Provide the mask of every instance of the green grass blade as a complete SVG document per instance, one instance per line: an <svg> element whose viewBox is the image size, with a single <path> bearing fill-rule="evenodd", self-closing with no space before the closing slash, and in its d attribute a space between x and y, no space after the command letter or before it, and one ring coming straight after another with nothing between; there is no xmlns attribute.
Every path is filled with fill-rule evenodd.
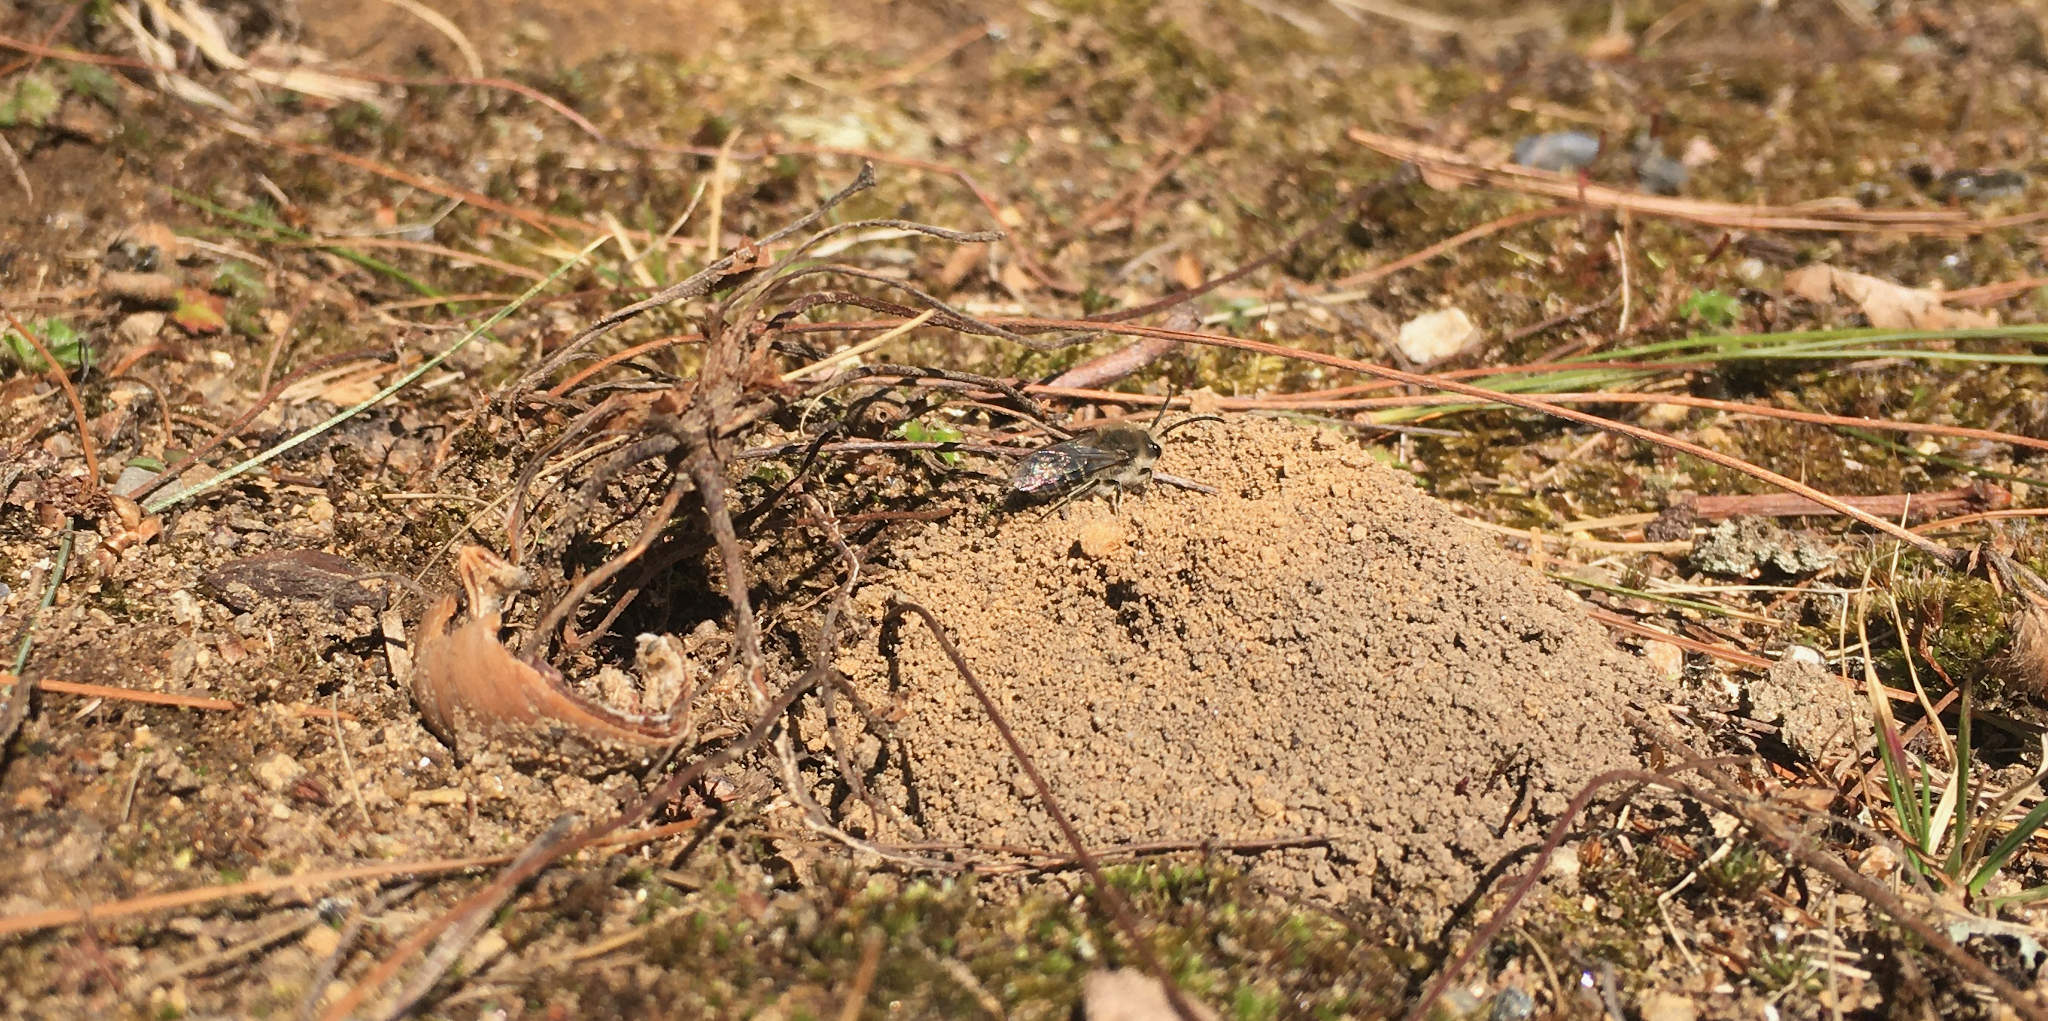
<svg viewBox="0 0 2048 1021"><path fill-rule="evenodd" d="M200 196L172 188L169 193L178 200L214 215L258 229L258 233L228 232L242 236L265 240L283 239L315 243L319 247L368 270L391 277L426 297L441 297L442 292L400 268L342 245L317 241L310 235L263 216L227 208Z"/></svg>
<svg viewBox="0 0 2048 1021"><path fill-rule="evenodd" d="M611 239L605 237L594 241L554 269L551 273L438 354L426 360L377 393L321 423L289 438L203 482L159 496L144 504L144 510L154 513L219 487L234 478L266 463L343 422L409 385L528 302Z"/></svg>
<svg viewBox="0 0 2048 1021"><path fill-rule="evenodd" d="M1999 871L2018 849L2048 822L2048 799L2044 799L2017 824L1987 855L1970 879L1967 890L1973 895L1981 893L1982 889Z"/></svg>
<svg viewBox="0 0 2048 1021"><path fill-rule="evenodd" d="M1959 702L1959 719L1954 745L1956 803L1951 852L1943 870L1948 874L1960 878L1967 867L1966 848L1972 843L1970 839L1972 823L1970 778L1972 758L1971 737L1972 702L1974 683L1967 675L1963 682Z"/></svg>

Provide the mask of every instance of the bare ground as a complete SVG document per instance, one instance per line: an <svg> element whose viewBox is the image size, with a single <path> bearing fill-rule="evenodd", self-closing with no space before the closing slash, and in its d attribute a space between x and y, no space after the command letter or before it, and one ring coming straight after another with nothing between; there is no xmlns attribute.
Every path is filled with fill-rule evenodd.
<svg viewBox="0 0 2048 1021"><path fill-rule="evenodd" d="M98 5L30 4L0 15L0 29L43 60L8 65L0 176L0 285L17 320L74 324L100 352L95 370L76 366L97 480L60 386L11 364L0 378L0 635L30 640L24 675L46 682L0 765L1 1008L10 1017L317 1014L567 812L611 819L641 796L643 760L566 770L456 754L423 727L380 613L416 628L423 599L353 579L388 572L447 593L458 547L504 544L503 496L599 389L505 413L488 397L590 320L788 220L879 155L883 184L856 211L1011 231L988 258L885 236L850 254L987 315L1132 307L1259 257L1329 217L1261 271L1203 299L1214 327L1387 362L1398 323L1445 304L1471 311L1489 339L1451 366L1540 360L1698 332L1860 324L1858 308L1789 296L1779 271L1823 260L1917 285L1976 287L2041 277L2042 17L2023 4L1583 5L1517 21L1474 8L1441 23L1312 6L1107 5L987 12L949 4L628 4L595 18L583 4L440 4L468 47L397 6L214 4L226 40L253 54L416 79L380 88L381 109L260 88L179 47L172 59L254 126L241 130L132 64L136 35ZM431 1016L893 1015L1066 1017L1090 968L1135 960L982 714L921 629L883 626L891 592L931 606L952 630L1089 842L1126 865L1111 873L1181 987L1236 1016L1382 1016L1402 1008L1525 864L1575 786L1604 767L1649 763L1627 721L1643 711L1745 761L1744 790L1806 812L1827 853L1907 889L1849 778L1871 762L1833 732L1794 741L1792 719L1857 720L1835 672L1770 679L1665 642L1619 650L1583 616L1583 599L1756 660L1838 628L1838 601L1800 587L1854 581L1868 548L1831 536L1845 563L1725 616L1632 595L1654 580L1696 580L1679 555L1497 550L1453 512L1522 528L1659 509L1688 488L1739 496L1748 480L1531 419L1482 416L1391 443L1243 417L1174 434L1161 466L1222 492L1151 491L1045 518L996 512L998 461L870 454L831 460L811 484L865 558L834 665L846 676L793 714L794 761L840 832L823 834L767 754L715 772L646 819L638 845L582 852L532 883L425 998ZM1639 798L1584 824L1547 889L1447 1002L1457 1011L1515 989L1554 1013L1645 1016L2005 1015L1883 912L1709 814ZM1532 222L1414 270L1312 293L1518 207L1510 199L1404 175L1344 138L1357 125L1498 157L1518 135L1568 127L1707 144L1687 192L1729 201L1956 209L1928 183L1952 168L2019 167L2023 190L1968 206L2016 226L1952 236L1752 231L1593 212ZM751 706L721 669L731 622L706 537L687 524L666 531L650 575L613 584L571 624L605 632L549 656L588 696L633 702L635 635L677 635L705 746L746 731ZM400 365L344 361L298 380L186 478L196 480L369 394L604 231L629 239L420 383L233 486L165 511L159 536L129 530L100 487L193 450L288 374L344 351L398 352ZM2039 369L2017 362L1956 371L1879 359L1689 375L1688 392L2044 434ZM1645 420L1843 492L1918 491L1995 478L2026 507L2034 455L1996 442L1899 451L1837 433L1665 411ZM591 461L550 460L532 532L540 592L510 610L515 642L567 582L625 546L663 484L650 465L587 489ZM1986 752L2017 777L2030 712L1984 594L1911 562L1891 581L1920 623L1890 640L1983 685L2017 737ZM827 531L787 510L745 536L774 661L801 667L843 565ZM1215 401L1353 382L1297 363L1202 351L1155 371ZM934 329L904 340L892 359L1036 380L1076 360ZM595 384L672 383L698 369L690 347L649 352ZM1966 938L1968 949L2021 986L2040 980L2019 939ZM758 500L798 470L788 457L730 473L742 501ZM749 441L799 438L831 405L791 407ZM1984 299L2006 323L2040 318L2039 284ZM265 887L268 876L389 864L390 875ZM596 140L563 116L478 73L554 95L610 136ZM170 302L108 283L115 272L161 273L184 292ZM663 313L605 349L699 328ZM213 886L243 893L168 906L127 899ZM842 343L827 333L777 352L791 368ZM1628 185L1628 161L1610 148L1591 178ZM2022 853L2009 884L2039 880L2039 860ZM1911 668L1865 648L1892 686ZM56 106L23 115L26 80ZM1641 522L1601 533L1647 548ZM498 855L469 869L406 865Z"/></svg>
<svg viewBox="0 0 2048 1021"><path fill-rule="evenodd" d="M1251 874L1279 889L1339 904L1391 888L1405 909L1428 921L1473 895L1478 880L1541 838L1539 826L1594 774L1637 761L1627 715L1672 696L1673 686L1615 648L1563 594L1352 443L1315 429L1255 421L1181 431L1164 461L1221 490L1216 495L1156 489L1115 513L1101 500L1064 515L936 525L891 545L891 563L860 600L876 614L841 668L902 717L894 746L860 756L899 767L867 782L895 817L880 828L899 844L921 840L1056 847L1060 840L975 702L928 636L878 626L891 593L942 610L1090 843L1242 841L1321 834L1327 847L1257 855Z"/></svg>

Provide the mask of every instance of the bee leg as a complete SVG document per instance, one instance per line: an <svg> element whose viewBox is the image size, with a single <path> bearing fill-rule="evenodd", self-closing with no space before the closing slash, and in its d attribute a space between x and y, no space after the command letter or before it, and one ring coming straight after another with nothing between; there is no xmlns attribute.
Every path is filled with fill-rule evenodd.
<svg viewBox="0 0 2048 1021"><path fill-rule="evenodd" d="M1042 513L1041 518L1049 517L1056 511L1060 513L1063 521L1066 517L1065 507L1072 501L1091 490L1093 486L1083 485L1071 489Z"/></svg>

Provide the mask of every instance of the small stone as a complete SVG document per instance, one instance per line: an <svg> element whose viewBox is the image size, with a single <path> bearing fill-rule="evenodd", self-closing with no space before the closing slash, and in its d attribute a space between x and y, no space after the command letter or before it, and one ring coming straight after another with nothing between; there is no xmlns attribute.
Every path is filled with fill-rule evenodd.
<svg viewBox="0 0 2048 1021"><path fill-rule="evenodd" d="M211 665L214 657L205 643L190 638L181 640L174 645L169 655L168 672L171 679L177 681L188 681Z"/></svg>
<svg viewBox="0 0 2048 1021"><path fill-rule="evenodd" d="M1772 666L1763 677L1751 684L1747 692L1750 718L1779 726L1784 745L1808 761L1818 763L1845 756L1862 754L1875 746L1876 732L1873 712L1862 692L1821 665L1788 655Z"/></svg>
<svg viewBox="0 0 2048 1021"><path fill-rule="evenodd" d="M122 340L134 345L145 345L153 341L161 331L167 319L166 313L152 310L133 313L124 318L116 327L116 333Z"/></svg>
<svg viewBox="0 0 2048 1021"><path fill-rule="evenodd" d="M183 982L173 982L167 987L159 987L151 991L150 998L152 1009L149 1013L159 1017L183 1017L189 1013L189 1001Z"/></svg>
<svg viewBox="0 0 2048 1021"><path fill-rule="evenodd" d="M1161 984L1158 980L1134 968L1092 971L1084 981L1082 995L1083 1016L1089 1021L1175 1021L1178 1017ZM1212 1019L1217 1015L1203 1004L1194 1003L1194 1012L1199 1018Z"/></svg>
<svg viewBox="0 0 2048 1021"><path fill-rule="evenodd" d="M1762 518L1744 517L1724 521L1696 542L1688 557L1693 567L1707 573L1731 577L1758 577L1767 569L1783 575L1807 575L1832 567L1839 556L1825 540L1810 532L1792 532Z"/></svg>
<svg viewBox="0 0 2048 1021"><path fill-rule="evenodd" d="M1643 656L1663 677L1676 681L1683 675L1685 663L1685 652L1679 646L1666 642L1650 641L1643 644Z"/></svg>
<svg viewBox="0 0 2048 1021"><path fill-rule="evenodd" d="M158 766L153 772L153 776L164 785L165 791L172 795L186 795L196 792L201 785L196 773L182 759L173 759Z"/></svg>
<svg viewBox="0 0 2048 1021"><path fill-rule="evenodd" d="M160 473L137 465L126 465L122 470L113 488L114 492L120 494L132 493L156 479Z"/></svg>
<svg viewBox="0 0 2048 1021"><path fill-rule="evenodd" d="M1574 172L1591 164L1600 152L1601 144L1597 137L1583 132L1568 131L1542 134L1523 138L1514 145L1513 163L1531 168L1555 172Z"/></svg>
<svg viewBox="0 0 2048 1021"><path fill-rule="evenodd" d="M1897 871L1900 860L1897 854L1885 845L1878 845L1871 848L1856 865L1857 871L1865 877L1875 879L1886 879Z"/></svg>
<svg viewBox="0 0 2048 1021"><path fill-rule="evenodd" d="M1462 309L1447 308L1416 317L1401 325L1396 341L1396 347L1409 361L1418 364L1432 363L1465 351L1482 339L1482 332Z"/></svg>
<svg viewBox="0 0 2048 1021"><path fill-rule="evenodd" d="M465 955L461 964L462 973L475 973L505 952L509 946L507 939L496 929L490 929L479 937Z"/></svg>
<svg viewBox="0 0 2048 1021"><path fill-rule="evenodd" d="M1639 1010L1642 1021L1696 1021L1698 1014L1698 1006L1688 998L1674 993L1660 992L1648 995L1640 1001Z"/></svg>
<svg viewBox="0 0 2048 1021"><path fill-rule="evenodd" d="M1266 818L1276 818L1284 813L1285 807L1283 803L1277 799L1266 797L1255 797L1252 801L1252 805L1256 813Z"/></svg>
<svg viewBox="0 0 2048 1021"><path fill-rule="evenodd" d="M1371 529L1362 522L1350 524L1347 529L1347 539L1353 543L1365 543L1371 538Z"/></svg>
<svg viewBox="0 0 2048 1021"><path fill-rule="evenodd" d="M1488 1021L1524 1021L1533 1015L1535 1004L1533 998L1524 990L1518 986L1510 985L1495 996L1488 1014Z"/></svg>
<svg viewBox="0 0 2048 1021"><path fill-rule="evenodd" d="M1581 871L1581 863L1576 849L1568 844L1559 848L1550 858L1544 867L1545 875L1555 879L1576 881Z"/></svg>
<svg viewBox="0 0 2048 1021"><path fill-rule="evenodd" d="M302 945L310 955L317 959L323 959L331 956L340 945L340 935L338 931L326 925L314 925L301 939Z"/></svg>
<svg viewBox="0 0 2048 1021"><path fill-rule="evenodd" d="M1469 985L1462 984L1453 986L1445 992L1442 1002L1448 1010L1451 1017L1468 1017L1476 1014L1483 1002L1480 994Z"/></svg>
<svg viewBox="0 0 2048 1021"><path fill-rule="evenodd" d="M1650 194L1675 195L1682 189L1689 176L1689 168L1684 163L1670 158L1663 152L1661 144L1647 136L1639 136L1634 145L1634 165L1640 186Z"/></svg>
<svg viewBox="0 0 2048 1021"><path fill-rule="evenodd" d="M172 591L168 596L173 620L180 625L197 625L203 618L203 612L197 600L188 590L181 588Z"/></svg>
<svg viewBox="0 0 2048 1021"><path fill-rule="evenodd" d="M305 514L306 518L316 524L324 524L332 521L336 514L335 506L324 496L316 496L306 505Z"/></svg>
<svg viewBox="0 0 2048 1021"><path fill-rule="evenodd" d="M1115 552L1123 547L1126 538L1121 522L1099 519L1086 522L1081 528L1077 537L1077 543L1082 554L1091 559L1100 559Z"/></svg>
<svg viewBox="0 0 2048 1021"><path fill-rule="evenodd" d="M1802 645L1792 645L1787 647L1783 655L1784 659L1817 667L1824 667L1826 663L1825 657L1816 649Z"/></svg>
<svg viewBox="0 0 2048 1021"><path fill-rule="evenodd" d="M252 768L252 772L265 788L275 793L281 793L294 781L305 772L303 767L289 755L279 752L259 762Z"/></svg>
<svg viewBox="0 0 2048 1021"><path fill-rule="evenodd" d="M1682 405L1672 404L1668 405L1649 405L1637 416L1637 422L1645 427L1665 431L1675 430L1689 419L1692 409Z"/></svg>

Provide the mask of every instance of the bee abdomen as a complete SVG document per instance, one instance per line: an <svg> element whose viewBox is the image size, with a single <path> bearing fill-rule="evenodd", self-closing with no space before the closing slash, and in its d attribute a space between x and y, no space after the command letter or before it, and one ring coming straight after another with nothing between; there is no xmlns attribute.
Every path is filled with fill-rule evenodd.
<svg viewBox="0 0 2048 1021"><path fill-rule="evenodd" d="M1011 488L1020 493L1036 493L1066 488L1079 482L1083 474L1075 460L1061 451L1049 448L1029 454L1019 463L1012 477Z"/></svg>

